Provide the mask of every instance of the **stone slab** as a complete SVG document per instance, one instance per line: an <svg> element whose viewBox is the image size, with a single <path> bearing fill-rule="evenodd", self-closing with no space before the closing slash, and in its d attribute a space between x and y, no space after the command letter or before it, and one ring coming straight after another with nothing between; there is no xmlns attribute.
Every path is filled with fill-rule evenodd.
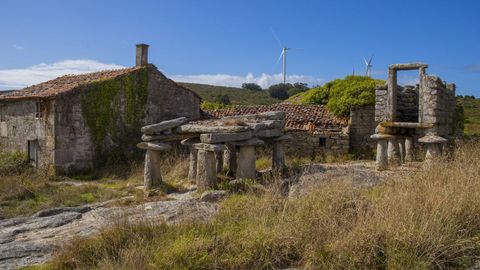
<svg viewBox="0 0 480 270"><path fill-rule="evenodd" d="M171 149L172 148L170 145L162 143L161 143L142 142L137 144L137 147L141 149L159 151L166 151Z"/></svg>
<svg viewBox="0 0 480 270"><path fill-rule="evenodd" d="M293 136L289 134L284 135L277 138L274 138L273 141L283 141L292 140L293 138Z"/></svg>
<svg viewBox="0 0 480 270"><path fill-rule="evenodd" d="M377 140L388 139L392 138L392 135L386 134L374 134L369 137L372 139Z"/></svg>
<svg viewBox="0 0 480 270"><path fill-rule="evenodd" d="M283 120L266 120L261 122L249 123L245 123L249 126L256 132L260 130L271 129L281 129L283 130L285 126L285 121Z"/></svg>
<svg viewBox="0 0 480 270"><path fill-rule="evenodd" d="M174 132L181 134L191 134L214 133L227 133L244 132L250 130L250 127L246 126L209 126L197 124L186 124L175 128Z"/></svg>
<svg viewBox="0 0 480 270"><path fill-rule="evenodd" d="M233 119L242 121L247 122L252 122L267 120L284 120L286 115L285 112L281 111L269 111L271 112L267 112L255 114L245 115L235 116L231 116L222 118L222 120L231 120Z"/></svg>
<svg viewBox="0 0 480 270"><path fill-rule="evenodd" d="M198 150L211 151L221 151L225 150L225 145L221 144L214 144L200 143L196 143L198 144L193 144L193 147Z"/></svg>
<svg viewBox="0 0 480 270"><path fill-rule="evenodd" d="M259 146L264 144L264 141L257 138L253 138L245 141L242 141L232 142L233 145L238 146Z"/></svg>
<svg viewBox="0 0 480 270"><path fill-rule="evenodd" d="M141 132L145 134L158 134L162 132L179 126L187 122L189 120L185 117L181 117L175 119L164 121L154 124L142 127Z"/></svg>
<svg viewBox="0 0 480 270"><path fill-rule="evenodd" d="M188 138L181 141L181 145L191 146L191 145L195 144L200 143L200 139L197 137L190 137L192 138Z"/></svg>
<svg viewBox="0 0 480 270"><path fill-rule="evenodd" d="M201 134L200 137L200 141L204 143L219 143L223 142L240 141L247 140L253 137L253 133L250 131L244 131L246 132L226 133L215 133Z"/></svg>
<svg viewBox="0 0 480 270"><path fill-rule="evenodd" d="M255 131L255 135L258 137L265 138L279 137L284 135L284 134L283 130L279 129L269 129L265 130L260 130L256 132Z"/></svg>
<svg viewBox="0 0 480 270"><path fill-rule="evenodd" d="M419 142L427 144L438 143L446 143L448 140L442 137L434 135L426 135L418 140Z"/></svg>

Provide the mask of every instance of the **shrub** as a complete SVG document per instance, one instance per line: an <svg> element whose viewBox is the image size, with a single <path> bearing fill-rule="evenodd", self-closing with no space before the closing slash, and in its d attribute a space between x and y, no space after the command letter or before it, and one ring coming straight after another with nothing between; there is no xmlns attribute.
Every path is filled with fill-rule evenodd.
<svg viewBox="0 0 480 270"><path fill-rule="evenodd" d="M374 105L375 103L375 86L378 84L382 84L385 82L381 80L377 80L364 76L347 76L343 79L337 79L327 83L321 87L314 88L306 92L301 99L301 103L316 104L321 104L326 105L329 110L338 116L348 116L352 108L357 106Z"/></svg>
<svg viewBox="0 0 480 270"><path fill-rule="evenodd" d="M213 110L227 108L228 106L224 104L220 103L214 102L203 101L201 104L201 109L204 110Z"/></svg>
<svg viewBox="0 0 480 270"><path fill-rule="evenodd" d="M27 158L28 158L26 153L20 152L0 152L0 175L9 175L18 173L23 171L29 167Z"/></svg>

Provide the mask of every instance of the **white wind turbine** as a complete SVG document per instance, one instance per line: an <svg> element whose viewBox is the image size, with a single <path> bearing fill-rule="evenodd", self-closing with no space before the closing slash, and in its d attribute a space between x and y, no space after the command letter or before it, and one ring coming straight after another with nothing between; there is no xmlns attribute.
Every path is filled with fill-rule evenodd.
<svg viewBox="0 0 480 270"><path fill-rule="evenodd" d="M369 77L371 76L371 69L373 66L372 64L373 54L367 62L366 58L364 58L364 60L366 67L366 71L365 75Z"/></svg>
<svg viewBox="0 0 480 270"><path fill-rule="evenodd" d="M279 62L282 57L283 59L282 70L283 80L283 84L287 83L286 82L286 63L287 51L295 49L300 49L298 48L290 48L286 46L285 47L275 34L272 28L272 33L274 37L282 48L281 54L280 55L277 61L277 63Z"/></svg>

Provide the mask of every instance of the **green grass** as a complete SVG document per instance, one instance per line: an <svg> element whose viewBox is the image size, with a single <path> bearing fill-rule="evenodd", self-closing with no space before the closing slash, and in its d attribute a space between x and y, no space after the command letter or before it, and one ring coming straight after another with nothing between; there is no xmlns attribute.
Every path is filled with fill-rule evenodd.
<svg viewBox="0 0 480 270"><path fill-rule="evenodd" d="M464 131L466 135L472 136L475 135L480 136L480 99L475 99L468 97L457 97L457 101L458 101L462 104L464 108L465 122L465 127Z"/></svg>
<svg viewBox="0 0 480 270"><path fill-rule="evenodd" d="M275 184L263 195L249 193L230 196L221 203L218 215L205 224L190 223L173 225L121 222L91 238L78 238L66 244L43 269L279 269L293 267L304 269L465 269L480 255L480 167L479 143L462 146L456 150L454 160L446 158L428 166L422 171L416 171L406 175L394 175L385 183L372 188L355 188L347 178L344 182L324 182L316 189L296 199L281 196Z"/></svg>
<svg viewBox="0 0 480 270"><path fill-rule="evenodd" d="M240 88L219 86L215 86L203 84L185 83L178 83L192 90L201 96L203 100L210 102L215 102L215 96L227 94L228 95L232 105L265 105L277 103L282 101L271 97L267 91L262 91L248 90Z"/></svg>

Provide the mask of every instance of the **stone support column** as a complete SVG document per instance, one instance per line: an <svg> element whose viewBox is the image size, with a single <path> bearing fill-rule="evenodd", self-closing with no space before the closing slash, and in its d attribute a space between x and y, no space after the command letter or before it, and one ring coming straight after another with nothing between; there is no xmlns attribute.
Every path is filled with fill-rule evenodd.
<svg viewBox="0 0 480 270"><path fill-rule="evenodd" d="M224 152L224 161L226 164L227 169L228 167L228 173L226 173L230 176L234 176L236 174L237 166L237 156L236 147L233 145L229 143L226 143L226 149Z"/></svg>
<svg viewBox="0 0 480 270"><path fill-rule="evenodd" d="M167 144L158 142L142 142L137 144L138 148L147 150L145 155L144 174L144 189L147 190L155 189L160 187L162 183L161 170L160 166L161 162L161 156L160 152L170 150L171 146Z"/></svg>
<svg viewBox="0 0 480 270"><path fill-rule="evenodd" d="M218 151L216 152L215 153L216 167L216 171L217 173L221 173L223 172L224 162L224 156L223 158L224 151Z"/></svg>
<svg viewBox="0 0 480 270"><path fill-rule="evenodd" d="M188 179L190 184L196 184L197 166L197 164L198 150L191 146L190 145L189 164Z"/></svg>
<svg viewBox="0 0 480 270"><path fill-rule="evenodd" d="M427 135L419 139L419 142L424 144L426 145L426 149L425 162L428 163L432 162L436 159L442 155L442 148L445 143L447 143L448 140L442 137L434 135Z"/></svg>
<svg viewBox="0 0 480 270"><path fill-rule="evenodd" d="M398 143L396 137L392 136L391 136L388 141L388 149L387 153L388 157L388 162L389 166L399 166L400 164L400 152Z"/></svg>
<svg viewBox="0 0 480 270"><path fill-rule="evenodd" d="M273 140L272 153L272 169L275 170L282 170L285 166L285 164L284 142L291 139L290 135L285 135L280 137Z"/></svg>
<svg viewBox="0 0 480 270"><path fill-rule="evenodd" d="M379 171L387 170L388 168L388 140L391 136L392 135L379 134L375 134L371 136L371 138L376 140L377 141L376 160L376 169Z"/></svg>
<svg viewBox="0 0 480 270"><path fill-rule="evenodd" d="M405 138L403 137L397 137L397 141L399 150L400 163L403 164L405 163Z"/></svg>
<svg viewBox="0 0 480 270"><path fill-rule="evenodd" d="M189 138L181 141L181 144L189 147L189 164L188 179L190 184L196 184L197 168L197 162L198 150L192 145L200 142L198 138Z"/></svg>
<svg viewBox="0 0 480 270"><path fill-rule="evenodd" d="M265 144L263 141L255 138L249 140L240 142L235 142L232 144L239 146L240 149L237 161L238 162L237 166L236 177L238 179L256 179L256 162L255 147Z"/></svg>
<svg viewBox="0 0 480 270"><path fill-rule="evenodd" d="M160 163L160 152L153 150L147 150L145 157L144 172L144 189L147 190L155 189L160 187L162 182Z"/></svg>
<svg viewBox="0 0 480 270"><path fill-rule="evenodd" d="M243 179L255 179L256 177L256 165L255 146L246 145L244 146L240 146L240 149L238 159L238 165L237 169L236 178Z"/></svg>
<svg viewBox="0 0 480 270"><path fill-rule="evenodd" d="M197 191L201 193L210 188L214 188L217 184L215 152L224 150L224 146L220 144L214 144L198 143L193 145L194 148L198 150L197 157L197 175L196 179L197 187Z"/></svg>
<svg viewBox="0 0 480 270"><path fill-rule="evenodd" d="M415 160L414 155L414 144L413 137L406 137L405 140L405 162L412 162Z"/></svg>

